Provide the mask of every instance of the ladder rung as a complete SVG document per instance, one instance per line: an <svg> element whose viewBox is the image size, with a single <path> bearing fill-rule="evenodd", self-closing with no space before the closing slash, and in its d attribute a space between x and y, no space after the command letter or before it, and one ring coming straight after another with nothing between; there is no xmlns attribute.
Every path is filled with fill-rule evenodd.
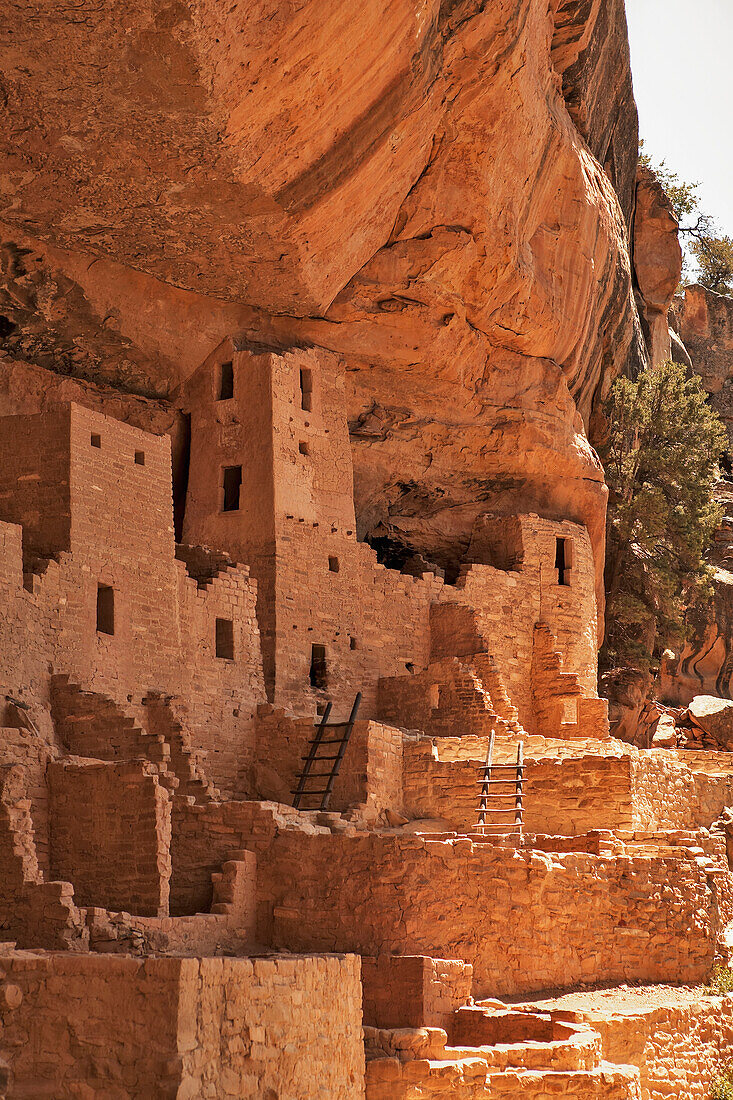
<svg viewBox="0 0 733 1100"><path fill-rule="evenodd" d="M313 797L326 794L328 792L324 790L322 791L303 791L291 790L291 795L298 795L302 798L303 797Z"/></svg>
<svg viewBox="0 0 733 1100"><path fill-rule="evenodd" d="M509 785L509 786L514 785L515 781L508 779L485 779L476 781L479 785L490 784L498 784L506 786Z"/></svg>
<svg viewBox="0 0 733 1100"><path fill-rule="evenodd" d="M312 763L320 762L324 762L330 760L335 760L339 757L336 755L329 755L325 756L318 756L311 758L307 756L301 756L301 759L305 761L306 760L311 759Z"/></svg>
<svg viewBox="0 0 733 1100"><path fill-rule="evenodd" d="M342 744L345 738L338 738L336 739L329 739L311 740L309 744L318 746L322 745L335 744Z"/></svg>
<svg viewBox="0 0 733 1100"><path fill-rule="evenodd" d="M527 765L521 764L522 765L514 764L490 764L490 765L481 765L482 770L486 771L495 770L506 770L508 769L513 771L524 770Z"/></svg>
<svg viewBox="0 0 733 1100"><path fill-rule="evenodd" d="M518 810L514 807L504 809L496 807L488 808L478 807L476 812L484 812L490 814L515 814Z"/></svg>
<svg viewBox="0 0 733 1100"><path fill-rule="evenodd" d="M317 772L309 771L307 775L302 778L306 781L312 778L326 778L332 776L332 771L326 772Z"/></svg>

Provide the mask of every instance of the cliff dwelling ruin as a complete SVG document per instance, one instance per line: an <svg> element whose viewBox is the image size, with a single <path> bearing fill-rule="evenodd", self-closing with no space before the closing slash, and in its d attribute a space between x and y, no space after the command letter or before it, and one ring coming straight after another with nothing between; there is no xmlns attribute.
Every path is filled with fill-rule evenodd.
<svg viewBox="0 0 733 1100"><path fill-rule="evenodd" d="M208 0L81 5L6 0L0 40L2 102L11 126L0 142L0 1098L344 1100L662 1100L704 1100L733 1055L733 999L707 984L733 952L733 744L639 745L620 738L598 689L598 652L603 636L606 485L595 442L612 382L671 357L673 342L710 345L700 287L675 300L679 246L671 212L637 163L638 134L623 0L586 4L570 0L394 0L219 3ZM661 676L680 707L697 695L696 653L707 695L723 682L731 632L721 614L700 626L701 649L668 656Z"/></svg>

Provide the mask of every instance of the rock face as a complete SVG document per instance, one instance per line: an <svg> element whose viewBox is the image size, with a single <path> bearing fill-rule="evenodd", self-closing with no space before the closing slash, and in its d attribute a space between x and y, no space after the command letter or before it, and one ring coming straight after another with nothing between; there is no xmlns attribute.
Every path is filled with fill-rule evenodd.
<svg viewBox="0 0 733 1100"><path fill-rule="evenodd" d="M733 440L733 298L718 294L700 285L685 287L684 295L675 300L674 312L680 336L692 360L695 372L701 377L703 384L710 395L712 404L727 426L729 435Z"/></svg>
<svg viewBox="0 0 733 1100"><path fill-rule="evenodd" d="M671 357L672 350L668 313L680 281L682 268L682 253L678 237L678 224L668 198L652 171L644 166L640 166L637 176L634 230L634 265L640 300L640 309L653 365L658 365Z"/></svg>
<svg viewBox="0 0 733 1100"><path fill-rule="evenodd" d="M221 7L208 0L161 5L139 0L124 8L104 0L86 20L56 2L42 10L11 0L0 35L6 106L13 124L0 139L4 268L2 333L9 353L99 378L142 393L163 393L189 376L226 334L279 345L316 343L341 354L347 374L359 534L454 569L461 560L477 512L531 510L585 522L594 540L600 588L605 498L601 469L583 434L597 400L620 370L646 357L634 301L626 233L633 211L636 131L623 1L503 0L488 6L475 0L368 0L356 9L330 0Z"/></svg>

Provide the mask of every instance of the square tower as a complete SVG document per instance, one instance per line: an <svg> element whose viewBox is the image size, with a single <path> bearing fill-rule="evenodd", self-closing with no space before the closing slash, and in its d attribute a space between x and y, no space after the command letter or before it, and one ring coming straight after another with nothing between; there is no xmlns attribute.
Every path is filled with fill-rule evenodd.
<svg viewBox="0 0 733 1100"><path fill-rule="evenodd" d="M356 541L351 453L338 357L320 349L295 348L280 352L251 347L234 339L226 339L186 383L183 406L191 420L190 466L182 541L226 550L235 560L248 564L258 583L258 611L266 685L271 698L275 697L278 608L283 601L318 601L321 597L314 578L303 576L300 587L294 583L292 565L295 549L292 538L293 524L310 531L316 542L324 541L323 555L331 573L339 570L338 555L329 551L334 535Z"/></svg>

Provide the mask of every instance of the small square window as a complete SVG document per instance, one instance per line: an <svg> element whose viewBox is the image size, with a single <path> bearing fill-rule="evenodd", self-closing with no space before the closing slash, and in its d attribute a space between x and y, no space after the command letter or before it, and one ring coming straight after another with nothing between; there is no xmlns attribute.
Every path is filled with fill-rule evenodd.
<svg viewBox="0 0 733 1100"><path fill-rule="evenodd" d="M96 433L91 433L90 440L91 446L96 448L101 449L101 436Z"/></svg>
<svg viewBox="0 0 733 1100"><path fill-rule="evenodd" d="M340 569L339 558L334 556L329 556L328 560L329 566L329 571L334 573L338 573Z"/></svg>
<svg viewBox="0 0 733 1100"><path fill-rule="evenodd" d="M234 660L234 639L233 622L230 620L217 618L215 626L215 649L217 658L230 660Z"/></svg>
<svg viewBox="0 0 733 1100"><path fill-rule="evenodd" d="M145 452L141 451L135 451L134 460L136 464L143 466L145 465Z"/></svg>
<svg viewBox="0 0 733 1100"><path fill-rule="evenodd" d="M218 401L233 399L234 393L234 379L233 362L229 361L221 364L219 370Z"/></svg>
<svg viewBox="0 0 733 1100"><path fill-rule="evenodd" d="M96 625L97 632L109 635L114 635L115 631L114 600L114 589L109 585L98 584L97 594Z"/></svg>
<svg viewBox="0 0 733 1100"><path fill-rule="evenodd" d="M309 444L301 440L298 447L300 455L307 456L310 454Z"/></svg>
<svg viewBox="0 0 733 1100"><path fill-rule="evenodd" d="M222 511L235 511L239 509L240 505L240 493L242 478L242 466L223 467L223 500Z"/></svg>
<svg viewBox="0 0 733 1100"><path fill-rule="evenodd" d="M354 651L357 650L358 646L356 638L351 635L349 639L349 644L350 650Z"/></svg>

